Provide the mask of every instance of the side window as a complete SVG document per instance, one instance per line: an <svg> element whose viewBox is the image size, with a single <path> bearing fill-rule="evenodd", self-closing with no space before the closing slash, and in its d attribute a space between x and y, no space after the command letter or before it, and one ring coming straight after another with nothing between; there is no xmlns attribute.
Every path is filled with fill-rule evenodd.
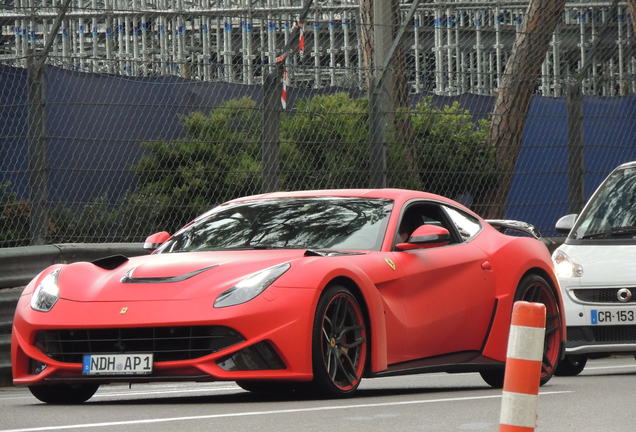
<svg viewBox="0 0 636 432"><path fill-rule="evenodd" d="M481 230L481 226L478 220L472 216L460 211L450 207L445 207L445 209L451 219L455 225L459 234L462 239L462 241L466 241L474 236Z"/></svg>
<svg viewBox="0 0 636 432"><path fill-rule="evenodd" d="M405 241L415 229L424 224L440 226L446 228L451 235L451 243L456 243L462 241L456 237L455 231L450 220L439 204L430 203L414 204L410 205L403 214L398 230L397 237L397 242Z"/></svg>

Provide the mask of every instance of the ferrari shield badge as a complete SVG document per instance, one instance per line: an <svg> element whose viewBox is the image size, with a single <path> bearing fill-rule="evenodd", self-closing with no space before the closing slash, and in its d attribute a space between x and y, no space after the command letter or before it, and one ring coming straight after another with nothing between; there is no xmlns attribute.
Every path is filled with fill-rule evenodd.
<svg viewBox="0 0 636 432"><path fill-rule="evenodd" d="M126 307L122 307L121 311L120 309L120 314L126 314L128 310L128 308Z"/></svg>
<svg viewBox="0 0 636 432"><path fill-rule="evenodd" d="M395 271L396 269L396 264L389 258L385 258L384 260L391 269Z"/></svg>

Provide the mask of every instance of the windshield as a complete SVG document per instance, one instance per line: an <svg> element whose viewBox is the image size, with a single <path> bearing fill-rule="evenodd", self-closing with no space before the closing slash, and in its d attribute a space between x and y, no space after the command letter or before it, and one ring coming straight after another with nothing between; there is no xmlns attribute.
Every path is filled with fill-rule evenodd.
<svg viewBox="0 0 636 432"><path fill-rule="evenodd" d="M158 249L159 253L237 249L266 249L279 248L302 249L334 249L379 250L383 239L389 215L393 205L392 200L378 199L346 198L296 198L292 199L265 199L220 206L212 210L178 232L167 242Z"/></svg>
<svg viewBox="0 0 636 432"><path fill-rule="evenodd" d="M575 239L612 238L631 238L636 236L636 167L618 170L611 174L591 200L578 220L572 231L571 237Z"/></svg>

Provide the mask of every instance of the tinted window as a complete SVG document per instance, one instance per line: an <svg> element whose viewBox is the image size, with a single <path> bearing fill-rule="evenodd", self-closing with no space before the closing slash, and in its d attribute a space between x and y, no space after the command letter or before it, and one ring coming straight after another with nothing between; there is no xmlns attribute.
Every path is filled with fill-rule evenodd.
<svg viewBox="0 0 636 432"><path fill-rule="evenodd" d="M479 232L481 228L481 226L478 220L472 216L465 213L449 207L445 207L448 214L451 219L455 225L462 240L468 240Z"/></svg>
<svg viewBox="0 0 636 432"><path fill-rule="evenodd" d="M610 175L589 203L573 229L571 235L573 239L596 238L609 238L634 237L636 228L636 168L629 168L616 171Z"/></svg>
<svg viewBox="0 0 636 432"><path fill-rule="evenodd" d="M451 239L450 243L456 243L459 241L454 234L454 230L449 219L439 204L428 202L423 203L416 203L412 204L405 210L398 229L396 242L400 242L405 241L416 228L422 225L436 225L447 229L451 235Z"/></svg>
<svg viewBox="0 0 636 432"><path fill-rule="evenodd" d="M292 248L380 250L392 204L391 200L351 198L304 198L300 199L268 199L245 202L218 207L184 228L159 249L159 253L202 250Z"/></svg>

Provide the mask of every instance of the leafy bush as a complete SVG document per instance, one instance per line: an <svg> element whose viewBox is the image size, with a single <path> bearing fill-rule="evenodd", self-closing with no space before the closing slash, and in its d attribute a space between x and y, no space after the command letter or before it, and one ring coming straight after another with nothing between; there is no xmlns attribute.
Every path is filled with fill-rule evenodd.
<svg viewBox="0 0 636 432"><path fill-rule="evenodd" d="M18 246L28 244L30 237L30 225L29 220L30 210L30 206L28 202L24 200L18 200L11 181L0 182L0 247L7 247Z"/></svg>

